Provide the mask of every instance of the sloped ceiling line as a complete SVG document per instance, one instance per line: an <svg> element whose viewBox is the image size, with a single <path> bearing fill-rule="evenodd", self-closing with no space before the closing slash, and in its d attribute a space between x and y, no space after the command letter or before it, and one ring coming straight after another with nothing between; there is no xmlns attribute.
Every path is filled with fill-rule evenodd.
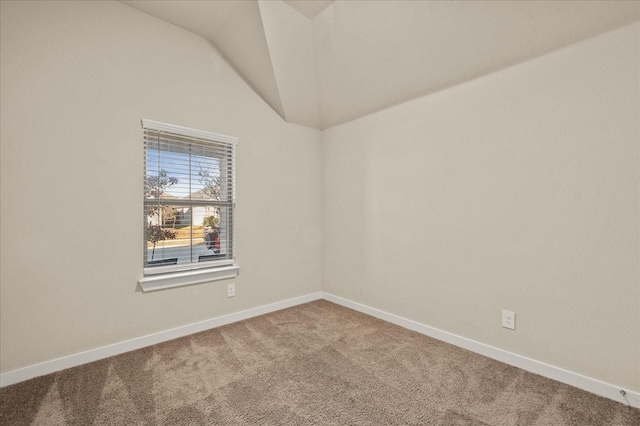
<svg viewBox="0 0 640 426"><path fill-rule="evenodd" d="M320 126L317 95L313 29L308 18L297 12L284 2L278 1L260 1L259 5L262 16L266 39L272 62L275 76L284 110L286 121L316 128Z"/></svg>
<svg viewBox="0 0 640 426"><path fill-rule="evenodd" d="M640 1L520 1L516 2L472 1L345 1L255 0L211 1L119 0L125 4L204 37L215 44L252 88L286 121L315 128L325 129L394 105L450 87L542 55L580 41L640 20Z"/></svg>
<svg viewBox="0 0 640 426"><path fill-rule="evenodd" d="M250 1L242 1L237 4L224 23L214 34L212 42L217 46L230 62L232 62L245 78L250 81L259 94L283 119L287 119L273 65L273 61L265 31L262 13L258 2Z"/></svg>

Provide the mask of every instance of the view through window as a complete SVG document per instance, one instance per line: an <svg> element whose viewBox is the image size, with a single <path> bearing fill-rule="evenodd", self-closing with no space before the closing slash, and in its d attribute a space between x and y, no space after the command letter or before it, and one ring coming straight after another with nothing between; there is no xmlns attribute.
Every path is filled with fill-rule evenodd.
<svg viewBox="0 0 640 426"><path fill-rule="evenodd" d="M176 126L171 126L170 131L157 129L153 122L143 121L145 150L144 225L144 259L145 275L181 269L186 265L195 268L232 264L233 256L234 160L235 144L220 140L223 136L185 129L184 133ZM194 137L189 133L199 133Z"/></svg>

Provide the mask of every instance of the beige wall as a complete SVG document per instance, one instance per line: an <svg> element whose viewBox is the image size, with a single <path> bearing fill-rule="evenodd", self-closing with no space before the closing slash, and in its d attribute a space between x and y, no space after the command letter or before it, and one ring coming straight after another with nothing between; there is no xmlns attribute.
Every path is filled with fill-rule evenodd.
<svg viewBox="0 0 640 426"><path fill-rule="evenodd" d="M1 252L0 359L3 372L257 306L321 290L321 194L320 131L287 124L238 77L212 45L200 37L116 2L1 2ZM142 136L140 120L144 118L236 136L240 139L237 152L237 259L241 267L236 298L227 299L225 280L147 294L136 292L137 280L142 276Z"/></svg>
<svg viewBox="0 0 640 426"><path fill-rule="evenodd" d="M640 391L639 158L639 63L639 24L634 24L528 62L323 132L323 290L415 321L632 390ZM502 308L516 311L516 331L500 328Z"/></svg>

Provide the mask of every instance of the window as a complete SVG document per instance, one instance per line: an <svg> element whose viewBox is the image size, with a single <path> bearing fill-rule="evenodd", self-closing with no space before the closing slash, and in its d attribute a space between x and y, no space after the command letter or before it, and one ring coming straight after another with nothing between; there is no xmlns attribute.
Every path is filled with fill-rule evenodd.
<svg viewBox="0 0 640 426"><path fill-rule="evenodd" d="M236 138L147 120L143 120L144 148L144 181L143 254L144 278L139 281L143 291L154 290L237 276L238 267L234 265L234 226L235 192L234 171Z"/></svg>

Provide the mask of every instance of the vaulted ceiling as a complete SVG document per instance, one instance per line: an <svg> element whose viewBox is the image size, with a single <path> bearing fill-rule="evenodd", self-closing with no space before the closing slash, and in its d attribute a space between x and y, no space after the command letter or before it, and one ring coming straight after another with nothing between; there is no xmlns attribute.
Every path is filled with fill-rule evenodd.
<svg viewBox="0 0 640 426"><path fill-rule="evenodd" d="M294 0L184 1L122 0L125 4L200 35L213 43L260 96L286 121L322 129L346 122L384 108L470 80L621 26L640 20L640 2L634 1L298 1Z"/></svg>

